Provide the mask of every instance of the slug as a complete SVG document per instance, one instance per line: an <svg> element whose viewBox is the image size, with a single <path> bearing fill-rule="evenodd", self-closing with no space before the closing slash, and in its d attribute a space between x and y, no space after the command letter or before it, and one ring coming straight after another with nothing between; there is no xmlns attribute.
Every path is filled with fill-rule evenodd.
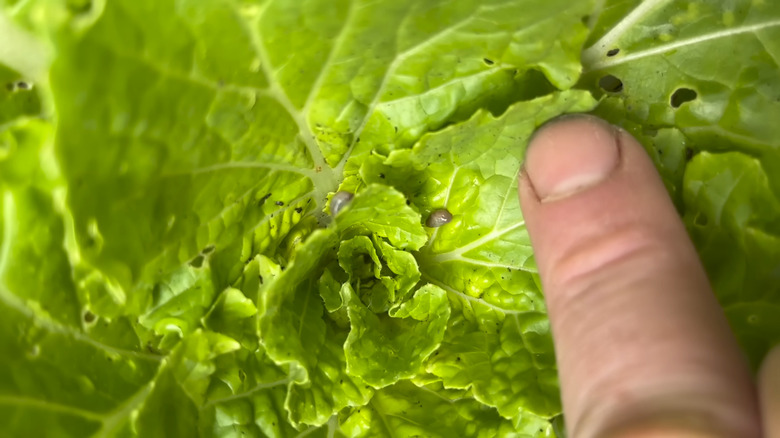
<svg viewBox="0 0 780 438"><path fill-rule="evenodd" d="M352 193L344 191L340 191L333 195L330 203L330 207L331 215L335 217L352 199L354 196Z"/></svg>
<svg viewBox="0 0 780 438"><path fill-rule="evenodd" d="M431 228L435 228L439 227L448 223L452 220L453 216L448 210L444 209L438 209L431 213L426 221L426 226Z"/></svg>

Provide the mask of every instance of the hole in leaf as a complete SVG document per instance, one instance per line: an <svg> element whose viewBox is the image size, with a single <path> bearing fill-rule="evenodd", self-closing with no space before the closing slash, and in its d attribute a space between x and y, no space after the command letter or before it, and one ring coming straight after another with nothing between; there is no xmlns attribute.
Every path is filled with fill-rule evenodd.
<svg viewBox="0 0 780 438"><path fill-rule="evenodd" d="M620 50L619 48L615 48L610 50L609 50L606 55L609 57L612 57L616 55L620 52Z"/></svg>
<svg viewBox="0 0 780 438"><path fill-rule="evenodd" d="M623 90L623 82L618 78L613 75L606 75L599 80L599 87L603 89L604 91L616 93Z"/></svg>
<svg viewBox="0 0 780 438"><path fill-rule="evenodd" d="M485 58L482 60L486 63L485 64L489 65L493 65L494 63L494 61L490 59L486 58Z"/></svg>
<svg viewBox="0 0 780 438"><path fill-rule="evenodd" d="M272 193L268 193L258 200L258 206L262 206L265 202L266 200L272 196Z"/></svg>
<svg viewBox="0 0 780 438"><path fill-rule="evenodd" d="M66 3L67 7L71 12L76 14L88 12L92 8L92 4L91 0L68 0Z"/></svg>
<svg viewBox="0 0 780 438"><path fill-rule="evenodd" d="M191 267L197 268L201 268L203 264L204 260L204 259L203 255L198 255L189 263Z"/></svg>
<svg viewBox="0 0 780 438"><path fill-rule="evenodd" d="M698 95L694 90L687 88L680 88L675 90L670 99L670 103L673 108L678 108L684 103L692 101L696 99Z"/></svg>
<svg viewBox="0 0 780 438"><path fill-rule="evenodd" d="M202 254L208 254L215 250L215 246L213 245L208 245L202 250Z"/></svg>

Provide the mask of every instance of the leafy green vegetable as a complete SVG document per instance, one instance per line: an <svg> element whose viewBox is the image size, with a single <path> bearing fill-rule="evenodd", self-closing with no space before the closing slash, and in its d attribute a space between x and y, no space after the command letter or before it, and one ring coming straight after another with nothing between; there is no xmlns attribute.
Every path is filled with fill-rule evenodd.
<svg viewBox="0 0 780 438"><path fill-rule="evenodd" d="M770 121L780 116L780 4L767 1L644 0L335 1L249 0L28 0L0 2L0 88L0 354L0 436L476 436L556 436L561 412L552 340L534 260L516 194L516 177L528 138L541 123L566 112L593 112L631 131L647 147L690 231L736 333L754 366L780 337L775 315L780 309L780 128ZM355 195L335 216L327 207L338 190ZM427 217L445 208L453 219L442 227L426 228Z"/></svg>

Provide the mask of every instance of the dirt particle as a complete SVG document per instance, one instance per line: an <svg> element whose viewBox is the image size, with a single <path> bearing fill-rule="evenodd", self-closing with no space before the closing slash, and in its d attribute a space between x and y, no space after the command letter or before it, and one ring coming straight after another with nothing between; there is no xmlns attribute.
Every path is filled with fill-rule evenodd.
<svg viewBox="0 0 780 438"><path fill-rule="evenodd" d="M258 206L262 206L272 195L272 193L269 193L265 195L258 201Z"/></svg>

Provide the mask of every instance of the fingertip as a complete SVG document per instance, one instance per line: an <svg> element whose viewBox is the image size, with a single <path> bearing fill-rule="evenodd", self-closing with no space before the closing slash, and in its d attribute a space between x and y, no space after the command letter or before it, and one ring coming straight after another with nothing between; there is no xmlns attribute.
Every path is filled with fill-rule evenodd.
<svg viewBox="0 0 780 438"><path fill-rule="evenodd" d="M763 362L760 369L758 379L759 392L764 433L767 438L776 438L780 437L780 345L777 345L768 353Z"/></svg>
<svg viewBox="0 0 780 438"><path fill-rule="evenodd" d="M577 436L595 436L616 417L640 415L659 400L695 399L679 409L701 418L719 418L712 424L745 437L757 437L758 420L755 388L722 311L712 293L698 256L654 166L641 145L628 133L590 116L567 117L544 125L530 140L518 187L522 209L542 281L556 350L564 410L569 431Z"/></svg>
<svg viewBox="0 0 780 438"><path fill-rule="evenodd" d="M608 177L618 165L620 159L617 141L617 129L597 117L581 114L558 117L540 127L530 140L524 165L529 184L541 202L550 202L570 196L597 184Z"/></svg>

